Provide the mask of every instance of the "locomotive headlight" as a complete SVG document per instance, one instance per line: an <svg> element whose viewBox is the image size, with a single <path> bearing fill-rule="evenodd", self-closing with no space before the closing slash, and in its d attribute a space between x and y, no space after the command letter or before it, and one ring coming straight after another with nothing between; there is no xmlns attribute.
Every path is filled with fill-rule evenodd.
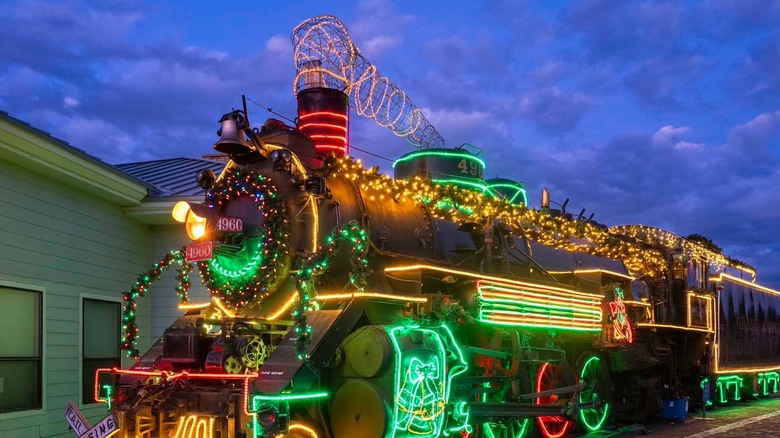
<svg viewBox="0 0 780 438"><path fill-rule="evenodd" d="M186 217L185 224L185 229L189 237L193 240L198 240L205 235L207 222L206 218L199 216L190 210Z"/></svg>
<svg viewBox="0 0 780 438"><path fill-rule="evenodd" d="M179 222L185 222L187 214L190 210L190 206L188 202L184 201L180 201L175 204L172 211L172 215L175 220Z"/></svg>
<svg viewBox="0 0 780 438"><path fill-rule="evenodd" d="M172 211L172 215L175 220L185 223L185 229L191 240L200 240L206 233L207 226L208 222L207 218L209 215L207 206L202 204L191 204L185 201L179 201L174 207Z"/></svg>

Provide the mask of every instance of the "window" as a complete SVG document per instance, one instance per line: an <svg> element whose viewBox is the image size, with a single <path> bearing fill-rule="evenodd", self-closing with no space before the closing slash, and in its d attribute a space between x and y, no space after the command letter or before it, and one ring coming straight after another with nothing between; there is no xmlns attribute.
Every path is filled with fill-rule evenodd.
<svg viewBox="0 0 780 438"><path fill-rule="evenodd" d="M83 340L82 344L83 352L82 375L82 403L95 403L94 395L95 383L95 373L98 368L120 367L120 306L119 302L97 300L84 298L83 303ZM111 383L110 375L104 374L104 381L98 382L100 387ZM100 391L101 396L105 396L105 391Z"/></svg>
<svg viewBox="0 0 780 438"><path fill-rule="evenodd" d="M36 409L41 409L42 389L42 325L41 292L0 286L0 413Z"/></svg>

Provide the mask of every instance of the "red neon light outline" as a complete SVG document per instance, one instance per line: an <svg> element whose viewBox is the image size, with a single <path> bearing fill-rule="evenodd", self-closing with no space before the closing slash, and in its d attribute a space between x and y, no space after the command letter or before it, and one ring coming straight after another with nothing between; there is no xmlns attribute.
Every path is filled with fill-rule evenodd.
<svg viewBox="0 0 780 438"><path fill-rule="evenodd" d="M539 427L541 433L544 437L549 438L560 438L565 435L568 430L572 424L572 422L568 420L564 420L564 427L559 433L554 435L550 433L542 419L543 417L536 417L537 423ZM541 392L541 380L545 370L551 364L548 362L544 362L537 375L536 384L536 392ZM542 405L540 397L537 397L534 402L538 405Z"/></svg>
<svg viewBox="0 0 780 438"><path fill-rule="evenodd" d="M306 118L317 116L332 116L337 118L341 118L348 121L348 116L344 114L334 112L326 111L318 111L316 112L312 112L300 115L298 119L302 120Z"/></svg>
<svg viewBox="0 0 780 438"><path fill-rule="evenodd" d="M104 372L112 373L112 368L98 368L95 372L94 386L93 395L94 401L100 403L107 403L108 401L99 398L99 375Z"/></svg>
<svg viewBox="0 0 780 438"><path fill-rule="evenodd" d="M327 145L323 146L316 146L316 149L318 153L320 153L328 151L335 151L339 152L346 153L347 149L347 147L346 146L342 147L340 146Z"/></svg>
<svg viewBox="0 0 780 438"><path fill-rule="evenodd" d="M244 413L248 415L252 415L248 408L248 397L251 380L259 378L259 372L253 374L235 375L208 373L193 373L183 372L169 375L166 371L148 371L124 370L115 368L100 368L96 370L95 377L95 386L94 397L96 402L106 403L108 400L99 399L98 386L99 374L102 372L108 372L116 374L122 374L143 376L150 377L161 377L169 380L173 380L179 378L213 378L218 380L231 379L244 379L243 388L243 405Z"/></svg>
<svg viewBox="0 0 780 438"><path fill-rule="evenodd" d="M324 127L342 130L345 132L347 131L347 126L325 123L317 123L311 122L313 123L303 123L299 126L301 130L305 130L310 127Z"/></svg>
<svg viewBox="0 0 780 438"><path fill-rule="evenodd" d="M346 143L346 137L337 135L317 134L310 134L311 139L331 139L342 140Z"/></svg>
<svg viewBox="0 0 780 438"><path fill-rule="evenodd" d="M172 380L181 378L204 379L227 380L236 380L252 378L259 378L259 371L251 374L230 374L208 373L190 373L186 371L178 373L169 373L166 371L151 371L123 370L115 367L110 369L110 372L117 374L135 375L149 377L161 377L167 380Z"/></svg>

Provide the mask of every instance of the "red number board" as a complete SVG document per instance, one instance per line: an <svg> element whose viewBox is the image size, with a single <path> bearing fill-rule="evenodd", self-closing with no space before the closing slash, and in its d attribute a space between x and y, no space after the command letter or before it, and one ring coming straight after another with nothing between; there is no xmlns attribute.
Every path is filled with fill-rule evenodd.
<svg viewBox="0 0 780 438"><path fill-rule="evenodd" d="M186 247L186 261L191 262L195 261L210 260L213 254L213 241L203 242L195 243L191 244Z"/></svg>

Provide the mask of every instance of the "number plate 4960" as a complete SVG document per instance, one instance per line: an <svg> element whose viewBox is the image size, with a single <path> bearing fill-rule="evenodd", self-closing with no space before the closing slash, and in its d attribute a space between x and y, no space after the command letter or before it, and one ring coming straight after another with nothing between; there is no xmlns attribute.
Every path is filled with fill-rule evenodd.
<svg viewBox="0 0 780 438"><path fill-rule="evenodd" d="M186 261L191 262L195 261L210 260L213 254L213 241L209 241L205 242L194 243L186 246Z"/></svg>
<svg viewBox="0 0 780 438"><path fill-rule="evenodd" d="M224 216L216 216L215 220L216 222L216 230L223 232L243 232L243 222L241 218Z"/></svg>

